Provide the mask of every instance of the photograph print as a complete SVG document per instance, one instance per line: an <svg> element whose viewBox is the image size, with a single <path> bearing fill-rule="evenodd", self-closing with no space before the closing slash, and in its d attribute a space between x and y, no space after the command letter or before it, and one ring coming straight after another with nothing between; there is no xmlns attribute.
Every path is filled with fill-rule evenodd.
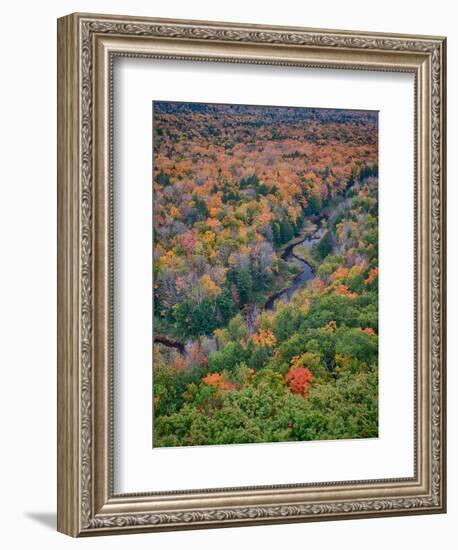
<svg viewBox="0 0 458 550"><path fill-rule="evenodd" d="M153 101L153 366L152 371L153 447L168 447L377 438L378 430L378 112L364 110Z"/></svg>

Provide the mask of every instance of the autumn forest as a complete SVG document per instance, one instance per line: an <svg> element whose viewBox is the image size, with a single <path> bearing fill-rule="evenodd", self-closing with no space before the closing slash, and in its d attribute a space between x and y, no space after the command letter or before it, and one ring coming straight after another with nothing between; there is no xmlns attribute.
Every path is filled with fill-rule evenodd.
<svg viewBox="0 0 458 550"><path fill-rule="evenodd" d="M153 270L154 274L153 381L153 447L162 447L364 438L378 437L378 112L366 111L154 101L153 106Z"/></svg>

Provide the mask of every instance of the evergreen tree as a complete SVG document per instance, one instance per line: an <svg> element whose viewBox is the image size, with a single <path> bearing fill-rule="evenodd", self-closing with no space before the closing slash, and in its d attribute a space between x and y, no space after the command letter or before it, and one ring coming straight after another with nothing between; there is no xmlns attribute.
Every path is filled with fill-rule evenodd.
<svg viewBox="0 0 458 550"><path fill-rule="evenodd" d="M253 282L251 274L247 269L242 269L236 273L235 278L235 282L240 299L241 304L243 305L247 304L251 300L253 292Z"/></svg>
<svg viewBox="0 0 458 550"><path fill-rule="evenodd" d="M194 206L201 216L205 219L208 217L209 213L207 205L205 200L198 197L197 194L194 194L193 197Z"/></svg>
<svg viewBox="0 0 458 550"><path fill-rule="evenodd" d="M157 183L162 184L160 185L166 186L170 185L170 180L168 175L161 171L159 175L158 175L156 179Z"/></svg>
<svg viewBox="0 0 458 550"><path fill-rule="evenodd" d="M275 247L277 247L281 246L282 242L281 235L280 225L278 221L276 221L271 224L273 236L273 243Z"/></svg>
<svg viewBox="0 0 458 550"><path fill-rule="evenodd" d="M293 239L294 235L294 230L288 217L284 217L280 223L281 240L283 244Z"/></svg>
<svg viewBox="0 0 458 550"><path fill-rule="evenodd" d="M330 231L328 231L320 241L317 246L317 251L319 256L322 260L328 256L332 252L333 246L332 240L332 236Z"/></svg>

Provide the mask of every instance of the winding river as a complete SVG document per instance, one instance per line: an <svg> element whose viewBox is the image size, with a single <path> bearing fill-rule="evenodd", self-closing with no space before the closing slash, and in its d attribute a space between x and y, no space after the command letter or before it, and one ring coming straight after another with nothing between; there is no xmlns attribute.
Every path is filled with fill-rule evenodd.
<svg viewBox="0 0 458 550"><path fill-rule="evenodd" d="M272 310L278 301L290 301L294 294L304 286L306 282L314 278L315 274L312 268L309 264L294 253L294 248L299 247L309 248L319 242L323 235L323 231L320 229L311 235L307 235L302 241L294 242L286 247L281 256L282 259L288 263L298 265L302 270L293 280L290 286L271 296L267 301L265 305L265 310Z"/></svg>
<svg viewBox="0 0 458 550"><path fill-rule="evenodd" d="M180 354L184 354L185 349L185 345L181 342L172 339L172 338L162 335L156 335L155 333L154 337L154 341L155 343L159 343L165 346L176 349Z"/></svg>
<svg viewBox="0 0 458 550"><path fill-rule="evenodd" d="M313 269L309 264L294 253L295 247L302 247L309 248L318 243L324 235L325 231L321 228L316 230L311 234L308 234L301 240L294 239L291 244L287 245L281 254L281 258L289 264L294 264L301 268L301 272L295 276L290 286L276 293L269 297L264 307L268 311L273 310L276 304L281 301L283 302L291 300L295 293L303 287L309 280L313 279L315 275ZM183 355L185 350L184 344L166 336L160 335L154 335L154 342L161 344L174 349Z"/></svg>

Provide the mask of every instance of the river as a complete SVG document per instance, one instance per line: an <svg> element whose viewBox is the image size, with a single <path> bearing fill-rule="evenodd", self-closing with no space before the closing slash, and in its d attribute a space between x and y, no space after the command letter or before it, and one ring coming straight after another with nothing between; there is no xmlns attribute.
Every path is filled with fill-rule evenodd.
<svg viewBox="0 0 458 550"><path fill-rule="evenodd" d="M302 270L293 280L290 286L271 296L267 301L265 305L265 310L272 310L277 302L282 301L290 301L294 294L304 286L306 282L314 278L315 274L312 268L309 264L294 253L294 249L297 247L311 248L314 244L318 243L324 234L323 230L319 229L311 235L307 235L304 239L298 242L296 241L286 247L280 257L288 263L298 265Z"/></svg>

